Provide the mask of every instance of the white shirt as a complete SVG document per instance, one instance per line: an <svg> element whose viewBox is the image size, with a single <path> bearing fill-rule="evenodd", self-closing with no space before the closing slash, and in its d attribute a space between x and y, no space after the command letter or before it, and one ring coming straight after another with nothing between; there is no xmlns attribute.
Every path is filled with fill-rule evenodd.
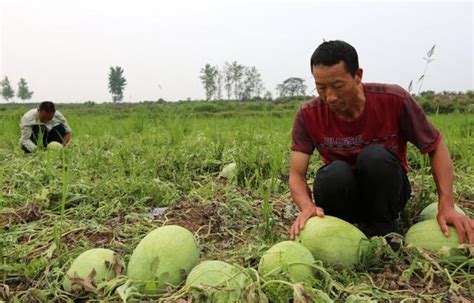
<svg viewBox="0 0 474 303"><path fill-rule="evenodd" d="M68 124L66 118L59 111L55 111L55 113L52 119L46 123L41 122L38 117L38 109L31 109L23 115L20 121L20 126L21 134L19 142L20 146L24 146L27 150L31 152L36 149L36 144L31 140L32 130L33 125L44 125L47 129L49 131L54 127L62 123L65 128L66 133L70 133L71 129Z"/></svg>

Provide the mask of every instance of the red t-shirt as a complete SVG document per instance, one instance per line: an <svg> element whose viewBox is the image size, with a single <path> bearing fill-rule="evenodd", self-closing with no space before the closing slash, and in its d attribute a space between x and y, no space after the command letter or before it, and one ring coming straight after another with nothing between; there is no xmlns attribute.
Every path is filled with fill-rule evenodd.
<svg viewBox="0 0 474 303"><path fill-rule="evenodd" d="M343 160L351 166L355 167L357 156L364 147L370 144L382 144L398 156L406 171L408 171L407 156L407 141L412 143L423 153L428 153L435 149L441 138L439 131L428 121L422 109L413 99L409 93L399 86L386 84L367 83L363 84L366 101L364 108L361 114L356 120L349 122L342 119L338 116L318 97L302 105L296 116L292 132L292 150L312 154L316 148L325 164L335 160Z"/></svg>

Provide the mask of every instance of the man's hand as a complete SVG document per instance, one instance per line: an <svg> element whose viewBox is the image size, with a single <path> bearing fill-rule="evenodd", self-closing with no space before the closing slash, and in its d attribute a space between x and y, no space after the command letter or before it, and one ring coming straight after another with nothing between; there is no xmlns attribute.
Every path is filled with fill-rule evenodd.
<svg viewBox="0 0 474 303"><path fill-rule="evenodd" d="M65 133L63 137L63 145L65 146L70 142L71 138L71 133L69 132L67 133Z"/></svg>
<svg viewBox="0 0 474 303"><path fill-rule="evenodd" d="M460 239L460 243L474 244L474 219L471 219L467 216L458 212L452 207L446 207L440 209L437 216L438 223L443 233L446 237L449 236L449 232L448 225L451 225L455 227Z"/></svg>
<svg viewBox="0 0 474 303"><path fill-rule="evenodd" d="M429 153L432 172L435 181L438 194L439 204L439 209L437 217L438 223L445 237L449 235L448 225L452 225L455 227L460 239L460 243L465 243L474 244L474 221L467 216L459 213L454 209L453 202L453 180L454 178L452 160L447 147L443 139L441 139L434 150Z"/></svg>
<svg viewBox="0 0 474 303"><path fill-rule="evenodd" d="M321 208L314 205L313 206L303 209L292 226L291 225L290 235L290 239L294 241L295 238L304 227L305 224L308 219L315 216L324 217L324 210Z"/></svg>

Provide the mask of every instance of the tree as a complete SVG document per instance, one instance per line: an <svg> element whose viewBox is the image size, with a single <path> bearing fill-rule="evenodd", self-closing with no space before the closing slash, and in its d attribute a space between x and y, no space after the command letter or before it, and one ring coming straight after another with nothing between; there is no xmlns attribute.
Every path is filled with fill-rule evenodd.
<svg viewBox="0 0 474 303"><path fill-rule="evenodd" d="M243 88L239 97L239 99L244 100L249 100L256 97L260 97L261 93L264 89L260 74L255 66L250 67L245 67L243 74Z"/></svg>
<svg viewBox="0 0 474 303"><path fill-rule="evenodd" d="M305 81L304 79L295 77L293 77L286 79L282 84L278 84L276 89L280 92L279 93L280 97L293 97L303 95L305 95L305 91L307 87L304 83Z"/></svg>
<svg viewBox="0 0 474 303"><path fill-rule="evenodd" d="M32 96L34 92L29 90L28 85L25 79L23 78L21 78L18 84L17 97L24 101L27 100L31 99Z"/></svg>
<svg viewBox="0 0 474 303"><path fill-rule="evenodd" d="M231 73L235 99L241 99L243 87L242 79L244 70L245 67L243 65L239 64L235 61L231 63L230 69L231 67Z"/></svg>
<svg viewBox="0 0 474 303"><path fill-rule="evenodd" d="M217 100L221 100L223 99L222 94L223 74L218 68L217 75L217 97L216 95Z"/></svg>
<svg viewBox="0 0 474 303"><path fill-rule="evenodd" d="M7 76L5 76L4 80L2 80L0 84L1 88L1 94L3 98L7 101L15 96L15 93L10 84L9 80Z"/></svg>
<svg viewBox="0 0 474 303"><path fill-rule="evenodd" d="M203 84L206 95L206 100L210 100L217 90L217 86L218 68L215 66L211 66L210 64L206 64L204 68L202 68L200 73L201 73L200 77L202 84Z"/></svg>
<svg viewBox="0 0 474 303"><path fill-rule="evenodd" d="M223 75L224 87L226 91L227 95L227 99L230 100L232 93L232 86L233 82L232 71L232 67L230 63L225 61L224 66L222 73Z"/></svg>
<svg viewBox="0 0 474 303"><path fill-rule="evenodd" d="M267 90L263 98L265 100L271 101L273 100L273 96L271 92L272 91L269 91Z"/></svg>
<svg viewBox="0 0 474 303"><path fill-rule="evenodd" d="M115 67L110 67L110 72L109 70L108 78L109 82L108 87L113 99L113 102L122 101L123 99L123 92L127 82L123 74L124 70L121 67L117 66L114 68Z"/></svg>

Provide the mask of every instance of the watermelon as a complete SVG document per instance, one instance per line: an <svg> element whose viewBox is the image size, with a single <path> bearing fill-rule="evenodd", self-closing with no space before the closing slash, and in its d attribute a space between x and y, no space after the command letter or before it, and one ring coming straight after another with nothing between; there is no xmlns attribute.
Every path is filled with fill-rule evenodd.
<svg viewBox="0 0 474 303"><path fill-rule="evenodd" d="M329 216L324 216L323 218L317 217L313 217L308 220L295 240L310 250L315 259L323 261L323 263L343 266L348 267L358 263L361 255L363 253L367 238L362 231L353 225L345 221L335 217Z"/></svg>
<svg viewBox="0 0 474 303"><path fill-rule="evenodd" d="M63 280L63 289L69 292L76 290L82 290L83 286L79 283L73 281L75 277L81 279L85 282L91 282L93 286L97 286L98 283L110 280L116 276L115 266L117 261L115 254L112 250L101 248L95 248L86 251L79 255L72 263Z"/></svg>
<svg viewBox="0 0 474 303"><path fill-rule="evenodd" d="M50 150L61 150L63 149L63 145L61 143L54 141L50 142L47 146L47 149Z"/></svg>
<svg viewBox="0 0 474 303"><path fill-rule="evenodd" d="M439 225L436 219L430 219L415 224L408 230L405 239L406 243L416 247L425 249L430 250L435 252L439 251L443 247L451 248L455 248L460 244L459 237L455 228L451 226L448 226L449 230L449 237L445 237L441 230Z"/></svg>
<svg viewBox="0 0 474 303"><path fill-rule="evenodd" d="M175 225L171 225L158 228L152 231L142 239L133 252L127 268L127 274L129 278L134 284L138 285L139 289L148 294L155 294L164 291L167 285L176 286L183 282L187 275L199 261L199 248L192 233L183 227Z"/></svg>
<svg viewBox="0 0 474 303"><path fill-rule="evenodd" d="M236 176L237 167L236 163L232 163L225 165L219 175L219 177L221 177L230 180L234 180Z"/></svg>
<svg viewBox="0 0 474 303"><path fill-rule="evenodd" d="M208 261L204 261L192 269L186 280L186 287L190 288L190 292L197 301L198 302L212 302L216 303L239 302L241 301L241 292L250 281L250 279L240 268L222 261L212 260Z"/></svg>
<svg viewBox="0 0 474 303"><path fill-rule="evenodd" d="M314 259L310 251L299 243L292 241L283 241L271 247L261 258L258 267L258 271L263 279L267 281L272 280L278 281L285 280L291 283L298 284L302 287L309 289L312 285L315 278L315 274L312 266ZM275 283L265 285L264 290L267 297L270 302L288 302L294 299L294 288L284 283L273 282Z"/></svg>
<svg viewBox="0 0 474 303"><path fill-rule="evenodd" d="M314 261L314 259L310 251L300 244L293 241L283 241L270 248L262 257L259 263L258 270L262 276L272 276L279 277L279 273L284 272L287 274L292 282L299 282L310 281L313 277L313 271L311 266Z"/></svg>

